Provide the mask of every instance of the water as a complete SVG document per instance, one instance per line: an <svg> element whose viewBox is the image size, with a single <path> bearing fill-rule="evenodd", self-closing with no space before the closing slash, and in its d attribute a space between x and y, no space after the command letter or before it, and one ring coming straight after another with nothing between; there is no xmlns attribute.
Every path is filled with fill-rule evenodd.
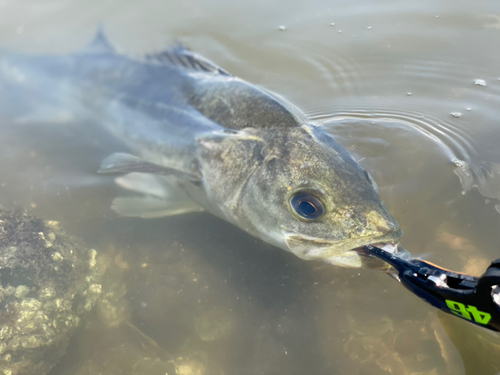
<svg viewBox="0 0 500 375"><path fill-rule="evenodd" d="M111 39L128 52L158 51L176 37L229 72L283 95L328 129L377 180L382 198L405 232L402 243L411 253L451 269L480 274L490 261L499 257L500 193L500 106L500 5L493 1L313 1L194 1L179 2L2 0L0 4L0 47L35 53L62 53L77 50L89 42L101 21ZM52 374L237 374L495 374L500 372L500 338L452 317L441 315L384 275L374 271L345 269L302 261L246 235L234 227L203 213L155 220L118 219L108 208L117 191L110 179L95 174L101 159L120 147L91 124L67 123L62 115L60 127L47 129L42 119L29 119L29 137L19 137L17 131L6 126L0 137L0 204L6 207L22 207L39 216L60 221L66 229L113 259L107 281L112 308L102 307L71 341L68 353Z"/></svg>

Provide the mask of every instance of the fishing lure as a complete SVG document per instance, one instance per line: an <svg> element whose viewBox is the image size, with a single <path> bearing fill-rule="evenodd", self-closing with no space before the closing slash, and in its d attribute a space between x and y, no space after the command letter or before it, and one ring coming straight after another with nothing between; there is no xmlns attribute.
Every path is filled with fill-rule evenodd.
<svg viewBox="0 0 500 375"><path fill-rule="evenodd" d="M393 267L389 273L410 291L436 308L459 317L469 322L494 331L500 332L500 258L492 262L483 275L478 277L448 270L423 260L401 256L397 254L392 254L374 246L367 245L359 252L381 259Z"/></svg>

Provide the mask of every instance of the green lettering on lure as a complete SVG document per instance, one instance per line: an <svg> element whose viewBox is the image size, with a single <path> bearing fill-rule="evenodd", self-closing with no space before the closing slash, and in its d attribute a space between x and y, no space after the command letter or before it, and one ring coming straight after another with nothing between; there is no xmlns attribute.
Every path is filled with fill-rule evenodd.
<svg viewBox="0 0 500 375"><path fill-rule="evenodd" d="M467 306L461 303L455 301L445 300L446 304L453 314L468 320L473 321L479 324L487 325L491 319L491 315L488 313L480 311L474 306Z"/></svg>

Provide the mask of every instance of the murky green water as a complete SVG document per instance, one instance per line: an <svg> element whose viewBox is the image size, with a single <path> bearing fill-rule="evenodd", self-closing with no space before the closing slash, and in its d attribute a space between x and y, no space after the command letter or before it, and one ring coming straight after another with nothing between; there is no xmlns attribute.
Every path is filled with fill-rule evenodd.
<svg viewBox="0 0 500 375"><path fill-rule="evenodd" d="M52 1L0 0L0 47L39 53L62 53L77 50L89 42L101 21L111 39L128 52L159 50L175 37L230 72L279 93L304 110L312 119L322 122L375 178L385 203L406 232L402 242L411 253L448 268L480 274L489 262L500 255L500 4L494 1L251 1ZM500 338L449 316L440 315L388 277L374 271L344 269L303 261L246 235L238 229L205 213L154 220L118 219L108 207L118 192L111 180L95 174L101 160L116 149L116 144L87 124L47 128L42 121L31 121L28 135L20 137L17 129L2 130L0 141L0 204L6 208L21 207L38 216L59 221L67 229L107 256L109 269L103 282L109 296L73 339L67 354L52 374L313 374L499 374Z"/></svg>

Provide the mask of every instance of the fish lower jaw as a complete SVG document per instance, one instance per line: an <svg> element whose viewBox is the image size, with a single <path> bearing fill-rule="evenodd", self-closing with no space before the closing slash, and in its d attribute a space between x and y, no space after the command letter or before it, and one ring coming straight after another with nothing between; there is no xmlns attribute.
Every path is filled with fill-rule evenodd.
<svg viewBox="0 0 500 375"><path fill-rule="evenodd" d="M376 240L373 242L369 242L340 254L332 256L328 258L324 259L325 262L331 264L344 267L353 268L379 268L381 265L376 262L373 267L371 265L367 266L366 261L366 256L359 253L363 248L364 246L371 245L395 255L398 251L398 242L377 242Z"/></svg>
<svg viewBox="0 0 500 375"><path fill-rule="evenodd" d="M363 255L361 251L364 246L371 245L381 248L390 253L397 253L397 241L402 236L402 232L397 232L378 236L364 237L335 242L330 242L326 240L292 234L286 236L286 249L300 258L306 260L321 260L327 263L347 267L359 268L365 266L367 256Z"/></svg>
<svg viewBox="0 0 500 375"><path fill-rule="evenodd" d="M362 238L352 241L346 241L343 243L337 243L335 247L337 253L352 252L356 252L361 251L364 246L371 245L384 250L391 253L396 253L399 237L389 236L383 236Z"/></svg>

